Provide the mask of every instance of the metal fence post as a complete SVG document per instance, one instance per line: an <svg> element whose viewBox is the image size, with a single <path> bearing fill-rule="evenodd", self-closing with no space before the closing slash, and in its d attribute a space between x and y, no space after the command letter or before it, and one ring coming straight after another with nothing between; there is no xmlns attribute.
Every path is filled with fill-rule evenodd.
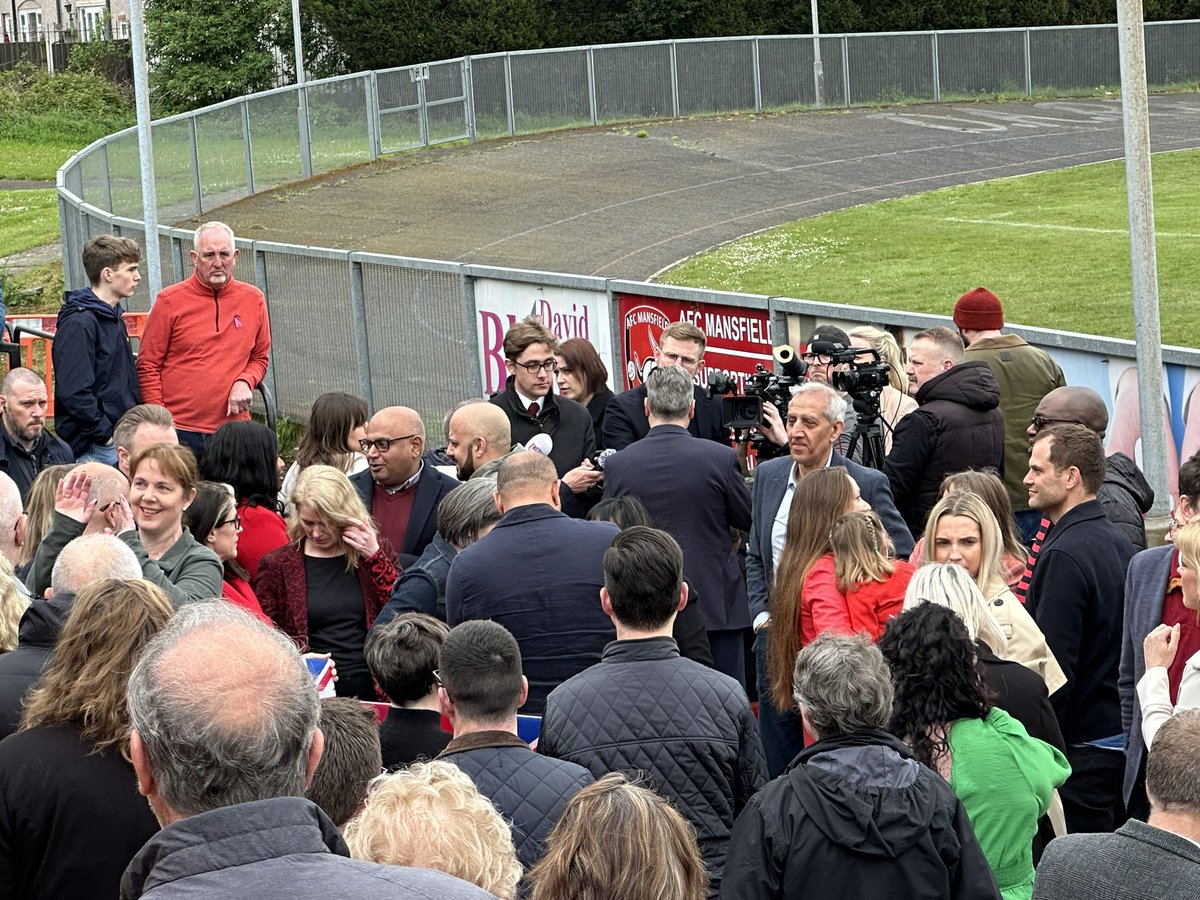
<svg viewBox="0 0 1200 900"><path fill-rule="evenodd" d="M102 165L101 170L102 184L102 188L105 204L104 209L108 212L113 212L113 205L108 156L108 144L106 140L101 146L102 156Z"/></svg>
<svg viewBox="0 0 1200 900"><path fill-rule="evenodd" d="M754 95L754 111L757 114L762 112L762 91L760 61L760 51L759 38L755 37L752 44L753 83Z"/></svg>
<svg viewBox="0 0 1200 900"><path fill-rule="evenodd" d="M590 121L592 125L598 124L597 98L595 72L594 48L589 47L586 52L586 62L588 86Z"/></svg>
<svg viewBox="0 0 1200 900"><path fill-rule="evenodd" d="M467 56L462 59L462 83L464 98L464 115L468 139L473 142L477 140L477 132L475 114L473 86L473 70L471 57Z"/></svg>
<svg viewBox="0 0 1200 900"><path fill-rule="evenodd" d="M302 84L297 87L298 97L298 119L301 165L303 178L307 179L312 176L312 153L307 91L307 84Z"/></svg>
<svg viewBox="0 0 1200 900"><path fill-rule="evenodd" d="M381 146L379 110L377 76L375 71L371 71L366 77L365 90L367 129L371 160L377 160L381 154Z"/></svg>
<svg viewBox="0 0 1200 900"><path fill-rule="evenodd" d="M349 258L350 274L349 283L352 320L354 328L354 337L359 387L360 394L366 402L369 410L375 411L372 383L365 297L365 290L362 271L362 264Z"/></svg>
<svg viewBox="0 0 1200 900"><path fill-rule="evenodd" d="M196 117L192 115L187 118L193 183L194 203L195 213L199 216L203 211L203 204L201 180L198 155L198 144L196 124Z"/></svg>
<svg viewBox="0 0 1200 900"><path fill-rule="evenodd" d="M511 65L511 55L506 53L504 57L504 70L508 134L513 136L516 132L515 113L513 91L513 83Z"/></svg>
<svg viewBox="0 0 1200 900"><path fill-rule="evenodd" d="M185 261L183 239L173 234L170 239L171 243L172 270L176 281L183 281L185 278Z"/></svg>
<svg viewBox="0 0 1200 900"><path fill-rule="evenodd" d="M679 88L678 77L677 54L677 41L670 41L671 91L672 117L677 119L680 115Z"/></svg>
<svg viewBox="0 0 1200 900"><path fill-rule="evenodd" d="M931 35L932 68L933 76L933 90L935 102L940 102L941 98L940 72L939 65L939 55L938 34L935 30Z"/></svg>
<svg viewBox="0 0 1200 900"><path fill-rule="evenodd" d="M271 313L271 295L266 262L266 253L258 249L257 245L252 243L251 250L254 259L255 277L256 283L263 294L269 317ZM271 394L274 398L277 408L283 406L277 387L277 374L274 362L275 348L273 343L270 353L269 365L265 378Z"/></svg>
<svg viewBox="0 0 1200 900"><path fill-rule="evenodd" d="M843 76L844 104L848 109L851 105L851 87L848 46L848 35L843 35L841 39L842 62Z"/></svg>
<svg viewBox="0 0 1200 900"><path fill-rule="evenodd" d="M470 363L471 376L482 391L485 387L480 360L478 335L476 327L477 310L476 312L475 277L460 273L461 281L460 285L462 297L463 323L463 332L465 340L465 347Z"/></svg>
<svg viewBox="0 0 1200 900"><path fill-rule="evenodd" d="M1024 31L1023 49L1025 70L1025 92L1027 97L1032 98L1032 80L1031 57L1031 30L1027 27Z"/></svg>
<svg viewBox="0 0 1200 900"><path fill-rule="evenodd" d="M251 134L248 102L244 100L240 105L242 119L244 159L247 195L251 195L255 193Z"/></svg>

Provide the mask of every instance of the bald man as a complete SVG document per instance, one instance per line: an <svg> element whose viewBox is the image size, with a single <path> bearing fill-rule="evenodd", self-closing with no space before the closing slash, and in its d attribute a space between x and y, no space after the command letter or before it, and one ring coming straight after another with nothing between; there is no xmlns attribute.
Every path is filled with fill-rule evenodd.
<svg viewBox="0 0 1200 900"><path fill-rule="evenodd" d="M0 552L13 567L17 565L26 534L27 517L24 513L19 490L13 480L0 472ZM19 579L14 579L22 593L27 593Z"/></svg>
<svg viewBox="0 0 1200 900"><path fill-rule="evenodd" d="M603 582L603 557L619 530L613 524L572 519L561 512L561 485L553 461L534 451L518 451L508 456L498 467L496 497L502 516L489 533L461 551L451 565L446 591L446 616L450 626L472 619L493 619L511 632L519 644L529 691L523 712L541 716L547 694L569 677L600 661L605 646L615 638L614 626L600 607L599 592Z"/></svg>
<svg viewBox="0 0 1200 900"><path fill-rule="evenodd" d="M414 563L431 541L436 531L436 509L442 497L459 483L422 460L425 447L425 428L420 416L411 408L397 406L380 409L368 422L365 436L359 443L370 468L350 477L368 510L398 556L402 568Z"/></svg>
<svg viewBox="0 0 1200 900"><path fill-rule="evenodd" d="M446 452L455 462L459 480L464 481L481 477L495 477L501 461L510 451L512 443L509 417L502 408L482 400L461 407L451 416L448 427L448 441Z"/></svg>
<svg viewBox="0 0 1200 900"><path fill-rule="evenodd" d="M1106 472L1097 497L1108 519L1129 538L1136 552L1147 548L1143 516L1153 505L1154 492L1134 461L1126 454L1118 452L1106 457ZM1069 423L1082 425L1104 439L1109 422L1108 409L1102 397L1095 390L1080 386L1064 386L1051 391L1040 401L1026 431L1031 440L1048 424Z"/></svg>

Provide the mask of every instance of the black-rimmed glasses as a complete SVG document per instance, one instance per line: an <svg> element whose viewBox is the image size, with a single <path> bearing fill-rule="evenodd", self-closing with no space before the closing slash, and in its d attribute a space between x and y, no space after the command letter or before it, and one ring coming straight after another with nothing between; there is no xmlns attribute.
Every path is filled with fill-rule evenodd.
<svg viewBox="0 0 1200 900"><path fill-rule="evenodd" d="M360 450L365 454L369 453L373 446L379 453L386 453L393 444L419 436L415 434L395 437L387 437L372 439L363 439L359 441Z"/></svg>

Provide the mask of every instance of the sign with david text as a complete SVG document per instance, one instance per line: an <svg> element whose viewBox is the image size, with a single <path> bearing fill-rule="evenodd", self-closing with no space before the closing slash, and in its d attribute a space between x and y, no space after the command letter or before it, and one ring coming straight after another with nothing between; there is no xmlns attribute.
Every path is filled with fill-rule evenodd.
<svg viewBox="0 0 1200 900"><path fill-rule="evenodd" d="M507 377L503 347L504 335L513 324L529 315L539 316L546 327L561 341L578 337L591 342L610 373L609 386L615 381L607 296L604 292L534 285L491 279L478 279L475 283L476 326L484 393L491 394L504 388Z"/></svg>
<svg viewBox="0 0 1200 900"><path fill-rule="evenodd" d="M739 393L744 390L746 377L754 372L756 364L761 363L770 370L773 364L770 318L767 310L641 296L632 294L617 294L622 338L622 389L640 387L649 371L653 368L663 329L673 321L689 321L703 331L707 340L703 366L697 377L697 384L707 386L709 371L718 370L729 374L736 379Z"/></svg>

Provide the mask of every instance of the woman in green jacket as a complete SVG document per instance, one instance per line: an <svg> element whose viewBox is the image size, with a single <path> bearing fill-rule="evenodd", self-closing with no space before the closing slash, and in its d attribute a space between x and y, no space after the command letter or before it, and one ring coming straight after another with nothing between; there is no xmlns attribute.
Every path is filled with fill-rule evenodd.
<svg viewBox="0 0 1200 900"><path fill-rule="evenodd" d="M1047 811L1054 791L1071 773L1064 754L1049 744L1031 737L1022 725L991 702L976 663L974 647L963 623L952 610L926 601L891 621L878 644L891 669L895 695L890 730L910 745L917 759L942 774L962 801L1004 900L1030 900L1034 881L1032 843L1041 816Z"/></svg>

